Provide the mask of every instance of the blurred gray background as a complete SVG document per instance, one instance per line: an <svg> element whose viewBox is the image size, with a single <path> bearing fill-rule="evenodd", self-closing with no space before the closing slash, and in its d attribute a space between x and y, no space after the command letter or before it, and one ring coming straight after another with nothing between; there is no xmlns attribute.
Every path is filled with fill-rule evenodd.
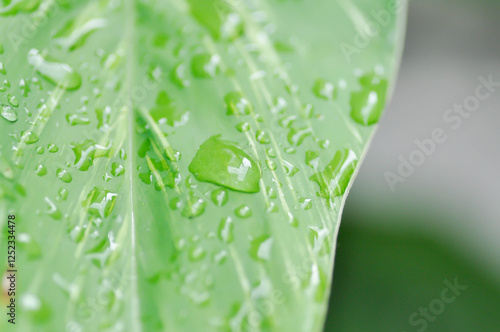
<svg viewBox="0 0 500 332"><path fill-rule="evenodd" d="M481 75L500 83L500 1L488 0L471 1L413 0L410 4L406 44L398 80L390 106L381 122L368 154L349 196L340 230L332 297L325 331L500 331L500 86L487 99L481 102L478 108L455 129L443 119L445 112L474 94ZM417 147L414 141L430 138L435 128L442 128L447 137L403 183L397 183L393 192L384 176L386 172L398 173L399 157L407 158ZM456 279L467 288L451 303L438 303L447 280L452 282ZM431 310L428 317L419 312L420 308Z"/></svg>

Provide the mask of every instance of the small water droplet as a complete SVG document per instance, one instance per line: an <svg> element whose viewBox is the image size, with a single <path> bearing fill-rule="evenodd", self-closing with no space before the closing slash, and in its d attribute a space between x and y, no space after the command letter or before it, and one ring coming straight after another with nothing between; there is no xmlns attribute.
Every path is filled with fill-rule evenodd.
<svg viewBox="0 0 500 332"><path fill-rule="evenodd" d="M249 218L252 214L251 208L244 204L235 209L235 215L241 218Z"/></svg>
<svg viewBox="0 0 500 332"><path fill-rule="evenodd" d="M266 144L270 143L270 139L268 134L266 132L259 130L256 133L256 139L259 143L264 144Z"/></svg>
<svg viewBox="0 0 500 332"><path fill-rule="evenodd" d="M36 174L39 176L43 176L47 174L47 168L43 165L39 163L36 168L35 173Z"/></svg>
<svg viewBox="0 0 500 332"><path fill-rule="evenodd" d="M204 199L197 196L191 191L189 194L187 201L181 213L182 216L189 218L194 218L204 213L206 205L206 201Z"/></svg>
<svg viewBox="0 0 500 332"><path fill-rule="evenodd" d="M381 115L385 105L387 89L388 85L387 80L379 77L375 74L368 74L361 77L359 80L363 90L351 93L351 97L350 102L351 110L350 114L354 121L362 125L368 126L377 123Z"/></svg>
<svg viewBox="0 0 500 332"><path fill-rule="evenodd" d="M70 173L64 169L58 168L56 174L58 178L62 181L66 183L70 183L72 181L72 177Z"/></svg>
<svg viewBox="0 0 500 332"><path fill-rule="evenodd" d="M19 102L17 98L13 95L8 94L7 99L10 105L14 106L12 107L17 107L19 106Z"/></svg>
<svg viewBox="0 0 500 332"><path fill-rule="evenodd" d="M228 191L223 188L219 188L212 191L211 196L212 202L217 206L222 206L226 204L228 200Z"/></svg>
<svg viewBox="0 0 500 332"><path fill-rule="evenodd" d="M315 81L313 88L313 93L318 97L327 100L332 100L336 98L337 91L336 90L335 86L331 83L325 80L320 78Z"/></svg>
<svg viewBox="0 0 500 332"><path fill-rule="evenodd" d="M22 132L21 140L26 144L33 144L37 142L38 142L39 138L36 134L30 131L24 131L26 132Z"/></svg>
<svg viewBox="0 0 500 332"><path fill-rule="evenodd" d="M212 54L205 53L201 54L198 54L193 57L191 61L191 67L193 75L198 78L209 78L215 76L219 70L220 56L216 54L210 55Z"/></svg>
<svg viewBox="0 0 500 332"><path fill-rule="evenodd" d="M248 100L239 92L231 92L226 94L224 98L225 106L227 111L227 115L244 115L252 113L252 106Z"/></svg>
<svg viewBox="0 0 500 332"><path fill-rule="evenodd" d="M302 143L306 137L312 134L312 130L310 127L306 127L298 128L293 127L289 132L287 138L289 143L294 146L298 146L302 144Z"/></svg>
<svg viewBox="0 0 500 332"><path fill-rule="evenodd" d="M315 151L313 151L307 150L305 156L305 161L306 165L307 165L316 170L319 164L319 156L320 156L319 152Z"/></svg>
<svg viewBox="0 0 500 332"><path fill-rule="evenodd" d="M2 109L1 116L5 119L11 122L13 122L17 121L18 117L16 110L11 107L7 105L2 105Z"/></svg>
<svg viewBox="0 0 500 332"><path fill-rule="evenodd" d="M105 189L101 187L94 187L87 195L86 199L82 202L82 206L86 208L89 214L92 215L103 218L103 217L107 217L110 215L114 208L116 201L117 194Z"/></svg>
<svg viewBox="0 0 500 332"><path fill-rule="evenodd" d="M47 149L50 153L54 153L58 152L59 148L54 144L48 144Z"/></svg>

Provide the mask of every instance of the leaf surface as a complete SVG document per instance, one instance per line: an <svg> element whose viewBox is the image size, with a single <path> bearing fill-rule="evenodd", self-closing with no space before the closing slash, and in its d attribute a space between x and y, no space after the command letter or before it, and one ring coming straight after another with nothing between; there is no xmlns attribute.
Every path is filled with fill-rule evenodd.
<svg viewBox="0 0 500 332"><path fill-rule="evenodd" d="M321 331L331 283L336 236L346 195L393 86L401 46L405 8L379 22L375 13L387 12L393 1L272 0L212 1L205 0L137 1L127 0L91 1L10 0L0 6L0 134L0 200L2 252L7 247L7 214L16 215L18 302L17 329L26 331ZM372 22L378 31L370 36L366 31L367 24ZM2 318L0 329L10 328Z"/></svg>

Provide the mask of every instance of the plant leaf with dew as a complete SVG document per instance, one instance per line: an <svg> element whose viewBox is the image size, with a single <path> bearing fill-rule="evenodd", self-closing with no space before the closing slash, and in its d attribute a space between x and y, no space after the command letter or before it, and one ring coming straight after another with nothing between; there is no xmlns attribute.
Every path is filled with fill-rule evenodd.
<svg viewBox="0 0 500 332"><path fill-rule="evenodd" d="M334 252L341 212L348 191L393 86L401 49L407 3L390 0L269 0L89 0L11 0L0 3L0 173L1 251L5 254L9 237L7 215L15 215L17 286L17 329L26 331L320 331L324 321L332 277ZM3 283L2 304L9 300L7 282ZM0 322L0 331L12 328L4 317Z"/></svg>

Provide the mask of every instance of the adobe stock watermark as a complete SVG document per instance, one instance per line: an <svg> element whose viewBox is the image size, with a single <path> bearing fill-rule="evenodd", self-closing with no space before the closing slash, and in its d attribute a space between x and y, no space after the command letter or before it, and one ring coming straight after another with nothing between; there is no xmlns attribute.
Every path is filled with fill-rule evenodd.
<svg viewBox="0 0 500 332"><path fill-rule="evenodd" d="M348 63L351 63L352 57L359 54L372 43L372 41L379 37L382 29L388 27L394 20L397 15L403 11L405 7L404 4L409 0L395 0L389 2L387 7L377 11L373 9L370 13L371 18L366 23L359 27L351 43L341 42L339 46L344 56Z"/></svg>
<svg viewBox="0 0 500 332"><path fill-rule="evenodd" d="M414 140L416 147L407 156L399 155L398 158L399 164L395 172L385 171L384 176L391 191L395 192L397 183L405 183L408 178L413 175L418 167L424 164L426 160L436 152L439 145L447 141L448 137L447 130L441 127L434 128L428 138ZM470 118L473 113L478 110L481 102L487 100L500 86L500 81L494 81L491 74L486 77L480 75L478 78L479 83L472 94L468 96L459 104L454 104L453 107L444 112L442 118L444 123L448 126L448 130L458 130L466 119Z"/></svg>
<svg viewBox="0 0 500 332"><path fill-rule="evenodd" d="M417 329L416 332L423 332L427 329L429 324L435 321L437 317L443 314L448 306L456 301L457 299L468 286L460 284L457 277L453 282L446 279L442 282L446 285L442 290L439 297L432 300L425 306L421 307L416 311L410 314L408 321L409 325Z"/></svg>

